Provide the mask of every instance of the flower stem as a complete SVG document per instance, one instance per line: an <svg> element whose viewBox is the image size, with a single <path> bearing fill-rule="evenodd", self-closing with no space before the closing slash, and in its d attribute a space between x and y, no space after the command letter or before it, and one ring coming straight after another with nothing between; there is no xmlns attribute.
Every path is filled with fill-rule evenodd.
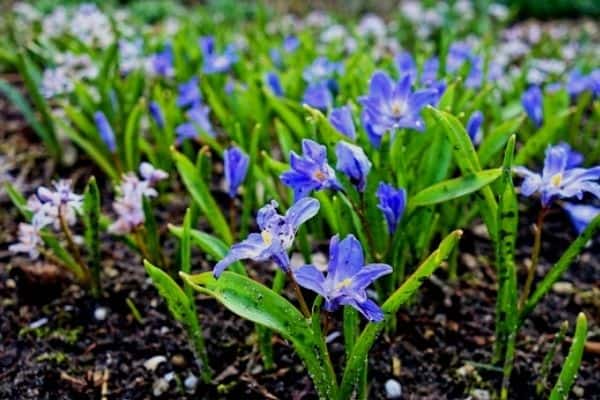
<svg viewBox="0 0 600 400"><path fill-rule="evenodd" d="M236 237L236 231L235 226L236 216L235 202L235 198L230 198L229 203L229 223L230 227L233 237Z"/></svg>
<svg viewBox="0 0 600 400"><path fill-rule="evenodd" d="M361 196L361 201L360 208L348 195L347 197L354 210L359 217L360 220L366 235L370 250L373 260L380 261L382 257L376 252L375 245L372 234L370 228L370 224L365 215L363 211L366 207L364 196Z"/></svg>
<svg viewBox="0 0 600 400"><path fill-rule="evenodd" d="M307 319L312 317L308 307L300 288L295 279L291 270L292 269L288 269L287 274L291 282L293 287L302 312Z"/></svg>
<svg viewBox="0 0 600 400"><path fill-rule="evenodd" d="M83 260L80 253L78 248L75 242L71 231L69 228L63 212L63 207L61 204L58 208L58 216L61 230L62 230L65 236L68 248L77 263L81 269L82 276L78 277L81 279L82 283L86 285L90 284L91 279L90 272Z"/></svg>
<svg viewBox="0 0 600 400"><path fill-rule="evenodd" d="M153 261L151 256L150 255L146 245L145 245L142 234L141 229L137 228L136 228L133 233L134 238L137 246L141 253L143 258L148 260L152 260Z"/></svg>
<svg viewBox="0 0 600 400"><path fill-rule="evenodd" d="M534 241L531 258L531 264L529 268L526 280L519 302L519 309L522 309L529 296L539 261L539 257L541 249L541 243L543 223L548 211L548 207L543 207L539 212L536 224L534 228Z"/></svg>

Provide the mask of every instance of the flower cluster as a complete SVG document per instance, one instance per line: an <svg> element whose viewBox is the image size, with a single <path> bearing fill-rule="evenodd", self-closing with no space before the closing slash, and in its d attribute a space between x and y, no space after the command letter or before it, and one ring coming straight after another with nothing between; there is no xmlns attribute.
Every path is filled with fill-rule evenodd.
<svg viewBox="0 0 600 400"><path fill-rule="evenodd" d="M76 223L78 213L80 213L82 205L82 196L73 192L71 181L67 180L60 180L53 183L53 188L42 187L38 188L37 192L28 199L27 205L27 209L32 212L31 223L19 223L19 242L14 244L9 247L10 251L22 253L28 253L32 259L36 259L39 255L39 248L42 243L41 234L41 230L48 226L52 227L56 230L61 229L62 225L72 226Z"/></svg>
<svg viewBox="0 0 600 400"><path fill-rule="evenodd" d="M49 98L69 93L73 90L77 81L88 79L94 79L98 73L98 69L91 59L88 55L77 55L70 53L57 56L56 62L56 66L44 70L40 89L43 96Z"/></svg>
<svg viewBox="0 0 600 400"><path fill-rule="evenodd" d="M154 197L158 194L154 187L158 181L167 178L167 173L159 169L154 168L150 163L144 162L140 166L139 171L142 179L132 173L124 175L121 183L118 188L119 195L113 204L113 208L117 214L118 218L109 226L108 231L117 235L124 235L132 232L144 223L145 217L143 206L143 197Z"/></svg>

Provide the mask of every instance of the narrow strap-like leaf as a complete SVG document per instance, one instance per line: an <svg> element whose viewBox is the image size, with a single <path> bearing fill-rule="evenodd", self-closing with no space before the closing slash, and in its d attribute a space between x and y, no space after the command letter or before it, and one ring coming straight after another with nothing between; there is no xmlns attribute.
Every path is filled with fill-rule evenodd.
<svg viewBox="0 0 600 400"><path fill-rule="evenodd" d="M568 355L564 363L557 381L549 397L550 400L565 400L567 399L572 386L576 379L581 362L584 350L587 334L588 327L586 315L582 313L580 313L577 318L575 333Z"/></svg>

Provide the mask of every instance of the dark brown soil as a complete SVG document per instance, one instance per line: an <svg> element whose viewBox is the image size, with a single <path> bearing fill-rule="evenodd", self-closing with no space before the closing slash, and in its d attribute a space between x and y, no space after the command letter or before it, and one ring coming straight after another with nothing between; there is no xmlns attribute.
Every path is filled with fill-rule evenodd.
<svg viewBox="0 0 600 400"><path fill-rule="evenodd" d="M290 346L281 339L275 338L276 370L266 372L262 367L251 324L229 313L211 299L198 296L198 306L215 378L212 385L199 384L194 394L185 393L183 382L189 374L199 375L180 326L171 319L165 306L145 274L139 258L120 243L105 237L103 247L104 265L104 297L96 301L60 276L52 265L37 265L7 252L7 244L15 240L19 216L4 197L0 196L1 245L0 250L0 399L100 399L103 388L109 399L153 399L153 385L168 372L176 375L160 398L167 399L264 398L311 399L316 397L308 376ZM385 398L384 382L392 377L401 383L405 399L466 399L475 388L493 393L499 386L502 372L489 364L493 347L495 275L490 259L493 253L486 238L476 235L481 230L475 227L465 232L461 243L460 280L450 284L443 270L425 284L413 304L398 313L398 333L380 337L370 356L370 399ZM511 384L513 399L536 399L535 384L540 364L559 325L565 320L573 323L578 312L585 311L590 321L590 341L600 342L598 326L600 319L600 244L597 239L570 269L562 281L573 283L573 291L568 293L550 293L527 321L518 339L516 364ZM14 176L20 175L24 191L30 193L34 186L50 183L52 165L16 113L0 98L0 141L3 153L15 162ZM546 270L575 236L561 212L549 216L544 235L544 249L539 274ZM586 351L573 397L588 399L600 398L600 355ZM530 251L531 237L526 219L536 214L535 204L531 203L522 213L519 258L524 261ZM180 223L187 200L180 195L168 208L160 207L160 220ZM83 159L75 165L60 172L75 171L80 183L93 171ZM343 365L342 338L338 338L329 343L335 366ZM168 360L149 372L143 364L147 360L160 354ZM565 343L551 375L553 381L569 345ZM107 309L106 320L98 321L93 315L100 306ZM127 298L132 301L143 319L138 322L127 304ZM47 323L36 330L27 326L46 317ZM207 270L208 264L196 256L196 264ZM165 247L174 248L172 240Z"/></svg>

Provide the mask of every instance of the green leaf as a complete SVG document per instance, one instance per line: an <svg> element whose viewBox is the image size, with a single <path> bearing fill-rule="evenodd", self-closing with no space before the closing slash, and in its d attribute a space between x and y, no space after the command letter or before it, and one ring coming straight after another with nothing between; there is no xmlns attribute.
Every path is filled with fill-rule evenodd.
<svg viewBox="0 0 600 400"><path fill-rule="evenodd" d="M515 259L515 250L518 222L518 203L512 180L512 171L515 143L516 138L513 134L509 141L505 154L502 172L502 190L499 198L498 217L498 230L496 246L499 286L496 310L496 328L497 342L495 348L495 357L500 358L504 354L502 393L506 393L513 367L518 326L517 291L517 281Z"/></svg>
<svg viewBox="0 0 600 400"><path fill-rule="evenodd" d="M269 104L281 119L292 131L298 139L305 137L307 130L303 122L281 98L277 97L266 91L265 92L266 97Z"/></svg>
<svg viewBox="0 0 600 400"><path fill-rule="evenodd" d="M22 114L26 121L33 129L44 144L51 152L56 150L53 146L56 146L56 139L52 136L52 132L45 128L43 124L39 121L27 100L23 97L19 91L4 80L0 79L0 91Z"/></svg>
<svg viewBox="0 0 600 400"><path fill-rule="evenodd" d="M78 281L84 281L86 278L86 273L69 252L65 248L61 242L51 233L46 231L42 231L41 234L42 239L47 247L51 249L54 255L62 264L65 267L72 272L75 277Z"/></svg>
<svg viewBox="0 0 600 400"><path fill-rule="evenodd" d="M85 138L71 127L70 125L63 121L57 119L56 122L70 139L77 145L86 152L86 153L109 177L114 181L118 181L119 177L119 174L114 166L114 162L101 151L98 148L96 144Z"/></svg>
<svg viewBox="0 0 600 400"><path fill-rule="evenodd" d="M5 182L5 188L7 193L12 203L16 207L26 220L31 220L33 213L27 207L27 201L23 195L9 182Z"/></svg>
<svg viewBox="0 0 600 400"><path fill-rule="evenodd" d="M454 231L443 240L438 247L415 271L385 302L381 307L387 319L392 318L401 306L415 294L422 284L441 264L450 254L456 246L462 234L462 231ZM355 344L350 356L348 358L342 381L340 387L338 399L342 400L352 398L352 393L357 389L356 386L365 367L365 361L372 346L381 330L385 327L386 323L369 323L362 332Z"/></svg>
<svg viewBox="0 0 600 400"><path fill-rule="evenodd" d="M199 176L198 172L193 163L182 154L172 149L172 154L177 168L187 189L203 213L214 230L227 244L231 244L233 240L232 234L224 216L211 194L206 182Z"/></svg>
<svg viewBox="0 0 600 400"><path fill-rule="evenodd" d="M325 363L319 350L319 340L313 332L310 322L290 302L267 287L251 279L235 273L224 271L217 281L210 272L193 275L181 274L184 280L197 290L216 299L232 312L244 318L267 327L277 332L292 343L297 353L304 362L321 398L328 399L335 398L337 389L334 371L324 367Z"/></svg>
<svg viewBox="0 0 600 400"><path fill-rule="evenodd" d="M479 190L485 187L498 178L502 172L501 168L480 171L476 173L440 182L425 189L414 195L409 201L409 209L413 209L417 207L431 205L443 202L469 194Z"/></svg>
<svg viewBox="0 0 600 400"><path fill-rule="evenodd" d="M452 145L454 152L454 158L463 175L472 174L481 171L481 166L479 160L469 136L464 127L457 118L446 112L440 111L428 106L425 110L426 113L432 115L435 120L441 125ZM479 201L481 214L490 235L495 242L497 229L496 222L497 204L492 190L486 187L482 191Z"/></svg>
<svg viewBox="0 0 600 400"><path fill-rule="evenodd" d="M504 147L511 135L515 134L517 130L521 125L525 119L524 114L519 116L505 121L493 128L489 134L485 136L478 150L479 158L481 165L487 165L501 150Z"/></svg>
<svg viewBox="0 0 600 400"><path fill-rule="evenodd" d="M552 287L555 282L559 280L567 269L581 252L589 241L593 238L595 234L600 228L600 214L591 221L587 227L566 250L560 258L548 272L527 301L520 315L520 322L522 323L524 318L534 309L537 304Z"/></svg>
<svg viewBox="0 0 600 400"><path fill-rule="evenodd" d="M192 343L192 349L194 350L196 358L199 362L203 377L206 382L210 382L210 371L207 354L201 327L193 303L193 298L188 297L178 284L166 273L145 260L144 265L147 272L161 296L166 302L170 312L175 319L183 324L188 336Z"/></svg>
<svg viewBox="0 0 600 400"><path fill-rule="evenodd" d="M84 193L83 204L83 210L82 217L84 225L84 235L88 258L87 264L91 271L92 285L92 291L97 297L101 292L100 274L101 270L100 261L100 240L99 236L100 214L100 193L94 177L91 177L88 182Z"/></svg>
<svg viewBox="0 0 600 400"><path fill-rule="evenodd" d="M136 105L128 116L126 123L124 135L124 144L125 166L128 171L134 171L137 169L140 162L140 148L139 143L141 135L140 132L140 122L143 110L145 109L145 100L142 98Z"/></svg>
<svg viewBox="0 0 600 400"><path fill-rule="evenodd" d="M150 261L156 264L164 264L162 257L158 227L153 211L153 207L149 198L144 196L142 201L145 220L144 225L145 234L143 239L146 243L151 259ZM163 265L161 266L164 268L167 266Z"/></svg>
<svg viewBox="0 0 600 400"><path fill-rule="evenodd" d="M572 344L557 381L549 397L550 400L565 400L567 399L572 386L576 379L581 362L585 346L588 328L587 319L584 313L579 313L577 319L575 332Z"/></svg>
<svg viewBox="0 0 600 400"><path fill-rule="evenodd" d="M42 124L48 133L45 137L45 144L49 145L49 150L56 159L60 160L62 152L54 128L53 120L51 114L48 104L40 92L39 88L40 86L39 78L40 74L36 67L27 56L23 49L17 52L17 64L20 72L24 79L25 86L28 94L31 98L36 109L41 114Z"/></svg>

